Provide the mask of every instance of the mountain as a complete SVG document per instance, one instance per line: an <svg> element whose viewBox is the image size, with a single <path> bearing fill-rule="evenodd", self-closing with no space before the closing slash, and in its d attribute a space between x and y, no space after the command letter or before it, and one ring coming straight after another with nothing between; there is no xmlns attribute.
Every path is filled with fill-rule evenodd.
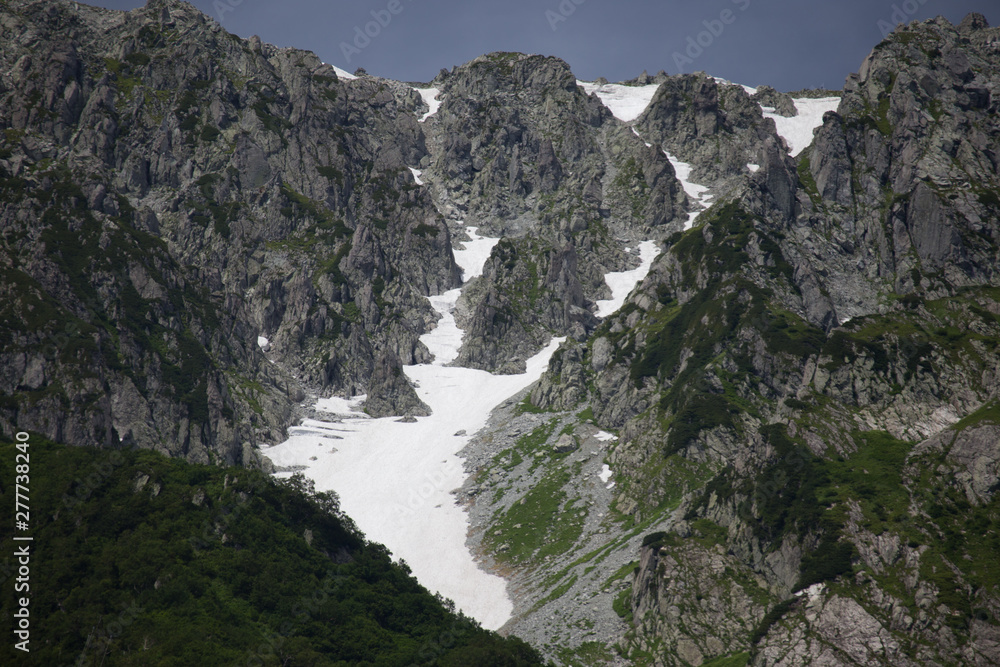
<svg viewBox="0 0 1000 667"><path fill-rule="evenodd" d="M995 563L1000 483L998 242L1000 238L999 31L975 14L955 26L940 18L899 28L875 48L839 92L750 89L701 74L583 83L557 57L491 53L417 84L339 72L310 53L237 38L184 2L157 0L129 13L71 3L15 1L0 5L3 33L17 37L0 43L0 147L3 331L0 424L8 441L20 430L63 444L153 450L197 464L273 469L259 447L283 441L288 427L317 413L315 398L367 396L362 408L373 418L417 419L433 411L404 369L434 358L424 340L441 318L428 298L462 287L452 315L465 334L453 365L513 376L555 338L565 338L538 383L502 404L462 452L469 478L457 495L472 521L469 545L484 564L509 578L515 610L503 631L522 637L558 664L1000 664L1000 574ZM499 239L477 275L464 275L454 251L479 235ZM612 289L641 281L617 310Z"/></svg>
<svg viewBox="0 0 1000 667"><path fill-rule="evenodd" d="M1000 305L996 290L998 223L997 31L972 15L957 28L940 19L899 29L878 46L847 82L837 111L826 114L812 144L795 161L769 142L761 168L699 218L699 227L666 240L666 251L622 309L605 320L590 340L565 353L532 397L540 408L562 407L566 395L587 396L597 423L622 435L609 457L617 482L615 507L637 519L673 510L673 521L643 539L630 597L632 656L650 664L693 664L727 655L754 664L996 664L998 575L995 559L1000 461L996 404ZM684 131L684 117L673 111L677 94L662 86L654 101L635 125L649 139L670 147L671 137L655 130ZM709 120L686 125L717 127L723 98L712 81L702 80L688 112Z"/></svg>

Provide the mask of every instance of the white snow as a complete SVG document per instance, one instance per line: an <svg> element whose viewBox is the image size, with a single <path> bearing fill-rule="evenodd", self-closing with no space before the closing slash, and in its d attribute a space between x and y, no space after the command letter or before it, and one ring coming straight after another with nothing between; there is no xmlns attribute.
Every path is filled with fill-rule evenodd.
<svg viewBox="0 0 1000 667"><path fill-rule="evenodd" d="M607 464L604 464L601 472L598 476L605 485L608 490L613 489L615 485L615 482L609 482L613 474L610 468Z"/></svg>
<svg viewBox="0 0 1000 667"><path fill-rule="evenodd" d="M751 172L755 173L760 169L760 165L752 163L747 163L747 167Z"/></svg>
<svg viewBox="0 0 1000 667"><path fill-rule="evenodd" d="M453 314L462 289L457 288L435 296L428 297L433 308L442 315L434 330L424 335L421 339L435 358L433 364L443 366L455 360L458 356L464 333L457 325ZM480 237L475 226L466 228L471 240L464 243L463 248L454 251L456 264L463 270L463 280L467 281L482 274L485 263L494 247L501 239Z"/></svg>
<svg viewBox="0 0 1000 667"><path fill-rule="evenodd" d="M709 187L692 182L691 179L692 166L688 163L682 162L664 150L664 152L671 163L675 171L676 175L688 197L692 199L699 205L705 208L709 206L713 195L708 194ZM695 221L703 210L699 209L689 213L689 219L685 222L684 230L692 229Z"/></svg>
<svg viewBox="0 0 1000 667"><path fill-rule="evenodd" d="M354 520L368 539L385 544L397 558L404 559L423 585L453 600L458 608L489 629L497 629L508 620L514 608L506 593L506 580L481 570L464 544L468 529L467 514L450 493L466 479L459 453L471 437L448 435L459 432L473 434L484 425L494 407L538 379L564 338L553 339L545 349L527 361L526 374L495 376L483 371L442 365L457 355L462 335L451 313L461 291L456 289L429 299L442 318L434 330L420 338L435 356L434 364L404 367L405 374L415 384L418 395L434 413L405 424L394 418L373 419L356 411L364 397L322 399L315 406L340 418L336 423L308 420L289 430L289 439L265 452L277 466L304 466L304 474L313 479L318 491L334 490L340 497L342 510ZM474 228L466 228L471 240L454 254L466 277L479 276L496 240L480 237Z"/></svg>
<svg viewBox="0 0 1000 667"><path fill-rule="evenodd" d="M684 226L684 230L691 229L696 219L704 208L708 207L714 195L707 194L710 188L691 181L692 166L688 163L683 162L673 156L664 149L664 153L673 166L676 176L688 197L696 202L701 208L689 213L689 217ZM633 127L632 132L645 143L647 147L653 146L644 140L637 130Z"/></svg>
<svg viewBox="0 0 1000 667"><path fill-rule="evenodd" d="M632 130L633 134L641 139L643 139L642 138L638 131L633 127ZM652 144L643 140L644 143L646 147L650 147L653 145Z"/></svg>
<svg viewBox="0 0 1000 667"><path fill-rule="evenodd" d="M554 339L544 350L528 361L525 375L493 375L483 371L435 365L405 367L407 377L419 384L417 394L433 410L433 415L408 424L392 418L376 419L357 416L332 425L310 420L289 432L289 440L265 452L277 466L306 466L305 474L314 480L317 490L334 490L340 497L342 509L356 522L368 539L386 544L395 557L404 559L424 586L456 602L457 607L489 629L497 629L507 621L513 609L506 592L506 580L481 570L465 545L468 515L449 492L462 485L465 475L458 453L467 443L470 436L453 436L457 432L476 433L486 422L493 407L539 378L562 339ZM335 448L313 461L318 445L335 444Z"/></svg>
<svg viewBox="0 0 1000 667"><path fill-rule="evenodd" d="M612 434L604 431L599 431L594 437L601 442L605 442L617 440L618 436Z"/></svg>
<svg viewBox="0 0 1000 667"><path fill-rule="evenodd" d="M258 346L263 349L264 348L269 345L269 341L266 337L259 335L257 339Z"/></svg>
<svg viewBox="0 0 1000 667"><path fill-rule="evenodd" d="M482 275L485 264L495 245L501 240L497 238L488 238L482 237L477 234L478 227L467 227L466 231L471 240L463 243L463 248L454 251L455 261L463 271L463 280L467 281L474 277Z"/></svg>
<svg viewBox="0 0 1000 667"><path fill-rule="evenodd" d="M824 593L826 586L824 582L813 584L806 588L795 593L795 596L799 597L806 596L811 600L815 599Z"/></svg>
<svg viewBox="0 0 1000 667"><path fill-rule="evenodd" d="M639 246L641 263L639 267L625 272L613 272L605 275L605 280L612 292L612 298L607 300L597 300L597 317L606 317L619 309L623 304L628 295L633 289L648 273L652 265L653 260L660 254L660 249L655 241L644 241Z"/></svg>
<svg viewBox="0 0 1000 667"><path fill-rule="evenodd" d="M425 113L419 118L419 122L424 122L438 111L442 103L437 98L440 93L440 89L431 87L423 89L419 88L414 88L420 95L425 104L429 107L429 111Z"/></svg>
<svg viewBox="0 0 1000 667"><path fill-rule="evenodd" d="M439 295L428 297L433 308L442 316L433 330L420 338L434 357L433 364L443 366L455 360L458 356L464 334L458 327L454 317L454 310L461 292L459 287Z"/></svg>
<svg viewBox="0 0 1000 667"><path fill-rule="evenodd" d="M357 79L356 76L338 67L334 66L333 67L339 79L352 80Z"/></svg>
<svg viewBox="0 0 1000 667"><path fill-rule="evenodd" d="M339 397L321 398L316 402L315 409L337 415L343 415L366 416L360 410L360 405L367 399L367 395L362 395L348 399Z"/></svg>
<svg viewBox="0 0 1000 667"><path fill-rule="evenodd" d="M577 85L584 89L587 94L596 94L615 117L624 122L629 123L637 119L648 106L657 89L659 88L659 84L653 84L641 86L628 86L620 84L600 84L577 81Z"/></svg>
<svg viewBox="0 0 1000 667"><path fill-rule="evenodd" d="M612 476L612 471L608 465L604 464L601 472L598 476L604 484L607 484Z"/></svg>
<svg viewBox="0 0 1000 667"><path fill-rule="evenodd" d="M424 185L424 183L421 179L422 171L411 167L409 169L411 172L417 185Z"/></svg>
<svg viewBox="0 0 1000 667"><path fill-rule="evenodd" d="M765 117L774 119L779 136L783 137L789 145L791 155L796 156L812 143L814 130L822 125L823 115L828 111L834 111L839 107L840 97L830 97L826 98L798 98L792 99L799 114L795 117L787 118L776 114L774 108L761 106Z"/></svg>

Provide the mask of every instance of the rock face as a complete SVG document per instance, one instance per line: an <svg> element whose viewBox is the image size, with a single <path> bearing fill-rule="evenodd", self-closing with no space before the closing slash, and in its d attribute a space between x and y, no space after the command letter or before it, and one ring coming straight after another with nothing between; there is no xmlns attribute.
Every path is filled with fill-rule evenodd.
<svg viewBox="0 0 1000 667"><path fill-rule="evenodd" d="M617 508L637 521L655 521L662 506L676 505L672 530L652 536L640 553L631 596L635 656L655 652L655 664L684 665L747 652L753 665L832 664L991 664L996 662L1000 588L992 560L1000 503L996 458L1000 315L995 272L1000 236L1000 180L996 177L1000 135L993 92L1000 86L995 47L1000 33L974 16L957 28L940 19L903 27L878 46L847 82L838 112L827 114L812 146L792 161L740 94L701 76L666 82L637 126L708 176L715 155L734 165L756 146L760 170L752 175L722 174L733 188L691 231L673 236L638 290L581 345L555 359L531 396L537 407L562 410L589 403L599 426L621 429L609 460L617 481Z"/></svg>
<svg viewBox="0 0 1000 667"><path fill-rule="evenodd" d="M778 140L774 121L764 118L760 104L740 86L721 84L702 73L668 78L657 90L649 106L634 125L643 137L693 167L692 178L695 182L715 185L720 190L733 185L734 179L746 176L747 163L762 164L767 139Z"/></svg>
<svg viewBox="0 0 1000 667"><path fill-rule="evenodd" d="M492 53L441 75L431 84L440 89L441 108L426 124L428 156L422 163L438 197L466 224L479 226L481 233L505 236L488 262L483 276L465 291L458 321L469 334L456 364L503 372L521 372L525 359L535 354L554 333L583 340L598 323L591 313L592 301L608 297L604 274L632 267L616 239L643 240L668 235L686 217L687 199L666 156L646 145L612 116L597 98L586 96L566 63L558 59L510 53Z"/></svg>
<svg viewBox="0 0 1000 667"><path fill-rule="evenodd" d="M292 377L322 392L365 392L377 360L426 361L430 357L417 338L435 318L423 296L457 286L461 278L452 256L450 232L425 191L415 186L406 167L426 153L416 114L419 97L411 88L369 77L343 82L311 53L240 40L183 2L155 2L132 12L111 12L69 3L6 3L0 16L5 34L21 36L3 43L0 122L6 129L0 160L5 196L0 222L4 232L5 341L2 422L6 431L29 429L64 442L111 445L124 441L201 461L252 462L252 445L280 439L302 390ZM260 334L269 339L269 364L255 342ZM414 401L397 397L382 405L409 409Z"/></svg>
<svg viewBox="0 0 1000 667"><path fill-rule="evenodd" d="M398 358L390 352L386 352L376 362L368 390L371 396L364 401L364 410L373 417L381 417L399 415L414 416L426 416L430 414L430 410L418 397L404 374Z"/></svg>

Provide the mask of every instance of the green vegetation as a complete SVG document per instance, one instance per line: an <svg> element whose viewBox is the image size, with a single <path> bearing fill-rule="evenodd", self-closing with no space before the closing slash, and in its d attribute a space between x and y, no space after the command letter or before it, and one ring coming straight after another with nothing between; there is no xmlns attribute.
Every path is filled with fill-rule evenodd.
<svg viewBox="0 0 1000 667"><path fill-rule="evenodd" d="M798 599L793 597L779 603L769 610L751 634L749 640L752 647L756 648L759 641L765 637L772 626L783 618Z"/></svg>
<svg viewBox="0 0 1000 667"><path fill-rule="evenodd" d="M518 639L504 639L486 631L423 589L402 565L393 564L385 547L366 542L340 513L334 496L314 493L300 477L282 485L258 471L195 466L147 451L103 450L55 445L34 436L30 437L32 533L31 572L31 654L35 664L75 664L78 660L107 665L230 665L235 664L296 665L541 665L538 654ZM16 449L10 444L0 446L0 475L13 480ZM13 642L7 641L0 652L4 664L17 664ZM14 595L0 598L0 611L9 619L13 613ZM0 500L13 508L14 485L5 485ZM0 529L0 537L9 544L13 525Z"/></svg>
<svg viewBox="0 0 1000 667"><path fill-rule="evenodd" d="M823 200L811 171L811 165L809 148L800 157L797 166L797 172L800 184L805 190L815 208L823 208L824 204Z"/></svg>
<svg viewBox="0 0 1000 667"><path fill-rule="evenodd" d="M560 649L557 653L558 657L564 664L585 667L613 664L616 657L615 653L606 645L596 642L586 642L573 649Z"/></svg>
<svg viewBox="0 0 1000 667"><path fill-rule="evenodd" d="M420 223L411 230L413 235L421 238L432 237L436 237L442 231L437 226Z"/></svg>
<svg viewBox="0 0 1000 667"><path fill-rule="evenodd" d="M745 667L749 662L751 656L749 652L743 652L716 658L702 663L701 667Z"/></svg>
<svg viewBox="0 0 1000 667"><path fill-rule="evenodd" d="M329 166L320 166L316 169L321 175L328 179L336 182L339 187L343 187L343 172L335 167Z"/></svg>
<svg viewBox="0 0 1000 667"><path fill-rule="evenodd" d="M518 404L514 414L522 415L528 413L535 415L543 414L549 410L544 410L531 402L531 395L529 394Z"/></svg>
<svg viewBox="0 0 1000 667"><path fill-rule="evenodd" d="M629 157L623 164L619 165L619 170L613 182L613 186L621 192L629 202L633 217L640 219L649 200L649 186L640 166L634 158Z"/></svg>

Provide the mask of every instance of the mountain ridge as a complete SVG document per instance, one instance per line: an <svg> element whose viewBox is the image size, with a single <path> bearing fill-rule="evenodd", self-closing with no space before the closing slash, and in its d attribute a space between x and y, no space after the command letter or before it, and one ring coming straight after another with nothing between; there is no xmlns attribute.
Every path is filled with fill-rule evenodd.
<svg viewBox="0 0 1000 667"><path fill-rule="evenodd" d="M939 18L902 27L877 46L845 84L838 109L825 114L810 146L792 155L773 118L800 112L791 97L763 87L754 92L702 75L641 77L632 83L660 85L640 117L623 123L556 58L494 52L437 75L437 110L412 86L366 75L348 79L306 52L236 38L182 1L153 0L143 9L121 14L68 3L5 2L0 19L16 40L0 46L0 155L6 336L0 419L5 433L28 430L65 443L149 448L193 461L268 467L257 447L281 441L309 395L372 395L365 407L373 417L427 412L401 368L431 361L421 338L438 318L425 298L463 284L452 250L472 228L502 239L456 305L456 320L468 333L456 365L511 374L553 337L567 336L541 380L469 444L470 481L458 497L473 505L477 546L524 587L512 629L564 664L701 664L729 656L736 665L997 662L997 574L987 558L997 520L996 379L1000 370L996 259L1000 229L997 31L975 14L956 27ZM663 251L620 310L598 319L595 303L611 294L604 277L639 264L630 247L653 239ZM688 228L699 207L683 185L691 181L709 188L713 204ZM577 602L610 599L628 627Z"/></svg>

